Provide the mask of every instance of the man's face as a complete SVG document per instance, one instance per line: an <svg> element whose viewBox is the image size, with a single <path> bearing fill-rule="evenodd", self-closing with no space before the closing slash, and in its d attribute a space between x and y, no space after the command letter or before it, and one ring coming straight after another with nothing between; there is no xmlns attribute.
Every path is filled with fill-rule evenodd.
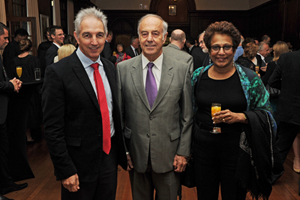
<svg viewBox="0 0 300 200"><path fill-rule="evenodd" d="M267 57L269 53L269 45L267 44L263 44L263 46L259 53L264 57Z"/></svg>
<svg viewBox="0 0 300 200"><path fill-rule="evenodd" d="M8 37L9 37L8 32L8 30L4 29L4 34L0 35L0 50L3 50L5 47L9 42Z"/></svg>
<svg viewBox="0 0 300 200"><path fill-rule="evenodd" d="M141 23L139 29L139 39L143 54L149 61L153 61L155 60L161 55L162 51L162 47L166 39L167 35L167 32L164 36L163 33L163 22L159 19L155 17L146 17Z"/></svg>
<svg viewBox="0 0 300 200"><path fill-rule="evenodd" d="M137 38L133 40L132 45L136 50L139 46L139 39Z"/></svg>
<svg viewBox="0 0 300 200"><path fill-rule="evenodd" d="M113 38L113 35L111 34L106 36L108 37L106 39L108 43L112 43L111 42Z"/></svg>
<svg viewBox="0 0 300 200"><path fill-rule="evenodd" d="M98 58L104 47L105 41L105 32L103 24L101 20L97 19L94 17L87 17L81 22L80 27L80 32L78 36L75 31L74 34L80 49L83 53L86 56L95 62Z"/></svg>
<svg viewBox="0 0 300 200"><path fill-rule="evenodd" d="M61 46L62 44L63 46L64 36L65 38L64 33L62 29L56 29L55 31L55 35L51 35L51 37L55 43L56 43Z"/></svg>
<svg viewBox="0 0 300 200"><path fill-rule="evenodd" d="M199 46L203 49L201 50L205 53L208 53L208 50L203 40L204 36L204 34L201 34L199 38Z"/></svg>

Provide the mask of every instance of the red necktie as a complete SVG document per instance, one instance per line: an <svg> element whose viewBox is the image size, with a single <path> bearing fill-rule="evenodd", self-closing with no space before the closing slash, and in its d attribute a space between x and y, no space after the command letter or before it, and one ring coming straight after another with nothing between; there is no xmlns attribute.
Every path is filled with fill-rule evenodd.
<svg viewBox="0 0 300 200"><path fill-rule="evenodd" d="M94 74L94 79L97 91L98 101L99 104L102 117L103 137L103 151L107 154L109 154L111 147L111 137L110 120L108 107L106 97L105 90L101 76L98 69L99 64L98 63L95 63L91 64L91 66L94 70L93 76Z"/></svg>

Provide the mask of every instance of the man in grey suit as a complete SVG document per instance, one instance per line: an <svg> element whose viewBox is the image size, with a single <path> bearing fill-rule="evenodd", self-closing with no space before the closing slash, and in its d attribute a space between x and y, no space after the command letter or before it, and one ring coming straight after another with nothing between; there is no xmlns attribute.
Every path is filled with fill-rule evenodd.
<svg viewBox="0 0 300 200"><path fill-rule="evenodd" d="M117 67L118 73L118 83L120 98L120 108L122 108L124 125L124 135L126 140L128 151L128 160L132 159L133 166L129 161L130 178L132 190L133 200L153 200L153 194L155 188L157 198L167 200L176 200L177 192L180 182L180 172L184 171L187 163L186 156L190 156L190 147L193 115L192 108L190 73L188 64L163 54L162 46L166 39L167 35L167 23L159 16L152 14L148 14L140 19L138 26L139 39L142 50L142 54L129 60L119 63Z"/></svg>
<svg viewBox="0 0 300 200"><path fill-rule="evenodd" d="M170 42L169 46L163 47L163 54L169 56L186 63L189 65L187 66L193 66L193 58L191 55L184 51L182 51L183 48L186 40L186 36L184 32L178 28L171 33ZM193 67L191 67L190 69L190 73L192 76L193 71Z"/></svg>

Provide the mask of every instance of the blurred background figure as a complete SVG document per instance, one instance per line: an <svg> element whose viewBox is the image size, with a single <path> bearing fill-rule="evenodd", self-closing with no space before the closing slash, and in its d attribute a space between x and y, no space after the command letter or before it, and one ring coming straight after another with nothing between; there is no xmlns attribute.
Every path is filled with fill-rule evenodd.
<svg viewBox="0 0 300 200"><path fill-rule="evenodd" d="M3 63L6 70L9 66L10 62L14 59L14 57L18 56L20 54L20 50L19 43L22 39L26 39L28 37L28 33L25 29L21 28L15 31L15 35L13 39L10 43L8 43L3 52Z"/></svg>
<svg viewBox="0 0 300 200"><path fill-rule="evenodd" d="M254 40L250 38L247 38L243 41L242 46L244 50L244 51L243 55L239 56L235 63L237 63L245 67L253 70L254 72L256 64L255 63L257 64L256 53L257 55L257 45L255 45Z"/></svg>
<svg viewBox="0 0 300 200"><path fill-rule="evenodd" d="M66 57L71 55L76 49L74 45L72 44L65 44L60 48L59 48L58 52L57 61L55 61L55 63Z"/></svg>
<svg viewBox="0 0 300 200"><path fill-rule="evenodd" d="M131 57L132 58L139 55L140 54L139 49L140 42L139 44L139 38L137 36L133 36L131 39L131 45L128 47L127 47L125 51L127 55Z"/></svg>
<svg viewBox="0 0 300 200"><path fill-rule="evenodd" d="M63 58L68 56L72 54L74 50L76 50L78 44L74 36L72 35L66 35L64 39L64 43L57 51L57 56L54 57L54 63L55 63L62 59ZM64 46L67 45L67 47L63 48L64 49L59 52L61 52L60 55L61 53L61 58L59 59L58 53L60 49L60 48Z"/></svg>
<svg viewBox="0 0 300 200"><path fill-rule="evenodd" d="M115 55L117 59L116 60L116 61L115 65L118 65L116 64L122 61L130 59L131 57L125 53L124 49L124 45L121 43L117 43L116 48L116 53Z"/></svg>
<svg viewBox="0 0 300 200"><path fill-rule="evenodd" d="M237 60L239 56L243 55L244 51L244 50L242 46L243 40L244 42L244 38L241 34L241 39L239 45L236 50L234 57L234 61L236 61Z"/></svg>
<svg viewBox="0 0 300 200"><path fill-rule="evenodd" d="M46 41L42 42L38 47L38 52L37 50L39 61L40 61L42 77L43 77L46 66L46 61L45 56L48 49L49 49L53 42L52 37L51 39L50 34L49 32L50 28L49 27L47 28L46 29L44 34Z"/></svg>

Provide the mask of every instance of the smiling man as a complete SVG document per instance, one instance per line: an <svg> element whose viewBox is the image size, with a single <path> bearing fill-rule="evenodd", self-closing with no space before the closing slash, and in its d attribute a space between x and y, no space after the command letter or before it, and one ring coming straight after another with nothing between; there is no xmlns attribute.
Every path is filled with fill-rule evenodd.
<svg viewBox="0 0 300 200"><path fill-rule="evenodd" d="M125 151L121 135L121 120L118 106L116 78L114 65L108 60L104 58L100 58L100 54L104 46L107 29L107 20L105 15L95 8L89 8L80 11L77 15L75 21L75 30L74 35L78 43L79 47L72 55L58 62L47 67L43 89L43 96L42 100L44 117L45 136L53 163L57 180L61 180L62 184L62 200L114 200L117 186L117 156L125 162L119 163L125 168L127 163Z"/></svg>
<svg viewBox="0 0 300 200"><path fill-rule="evenodd" d="M57 56L57 50L63 45L64 37L65 37L64 34L62 27L58 26L53 26L52 28L51 26L49 33L51 38L53 42L52 44L47 51L45 55L45 57L46 67L54 63L54 57Z"/></svg>
<svg viewBox="0 0 300 200"><path fill-rule="evenodd" d="M184 171L187 163L185 156L189 156L190 152L192 117L191 83L189 70L193 65L175 59L164 54L162 48L167 36L167 23L159 16L150 14L141 18L138 25L138 29L139 39L142 50L142 54L131 59L117 64L120 102L124 118L124 133L126 140L128 150L127 154L132 158L133 165L129 165L131 183L133 200L153 200L154 190L155 188L157 199L176 200L179 184L180 172Z"/></svg>

